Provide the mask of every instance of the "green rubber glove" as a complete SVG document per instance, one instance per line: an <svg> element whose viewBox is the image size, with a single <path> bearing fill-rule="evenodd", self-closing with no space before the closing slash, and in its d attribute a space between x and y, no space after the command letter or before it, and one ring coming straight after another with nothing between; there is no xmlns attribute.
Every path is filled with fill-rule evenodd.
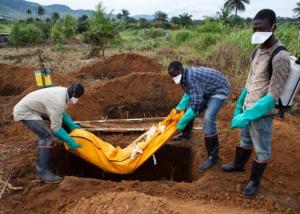
<svg viewBox="0 0 300 214"><path fill-rule="evenodd" d="M243 111L243 107L244 103L247 93L247 89L248 88L244 87L236 103L236 106L234 110L233 117L237 116L237 115L242 113Z"/></svg>
<svg viewBox="0 0 300 214"><path fill-rule="evenodd" d="M176 106L176 110L180 110L185 111L187 108L191 100L191 96L189 94L185 93L182 98L178 105Z"/></svg>
<svg viewBox="0 0 300 214"><path fill-rule="evenodd" d="M273 97L273 96L268 94L256 102L253 107L250 108L245 110L244 112L234 117L231 123L231 128L241 128L245 127L249 124L251 120L255 120L258 119L264 115L272 110L275 106L275 101Z"/></svg>
<svg viewBox="0 0 300 214"><path fill-rule="evenodd" d="M74 129L80 129L81 127L79 125L75 124L75 123L71 117L65 112L64 111L63 116L62 120L64 124L65 123L72 132Z"/></svg>
<svg viewBox="0 0 300 214"><path fill-rule="evenodd" d="M192 109L193 108L188 108L188 109L177 124L177 129L180 131L184 130L184 129L189 123L191 121L195 118L196 118L198 114L195 113Z"/></svg>
<svg viewBox="0 0 300 214"><path fill-rule="evenodd" d="M62 128L59 129L55 132L53 132L54 136L56 137L67 144L70 149L76 150L76 149L81 147L81 145L76 142L73 138L69 136L67 132Z"/></svg>

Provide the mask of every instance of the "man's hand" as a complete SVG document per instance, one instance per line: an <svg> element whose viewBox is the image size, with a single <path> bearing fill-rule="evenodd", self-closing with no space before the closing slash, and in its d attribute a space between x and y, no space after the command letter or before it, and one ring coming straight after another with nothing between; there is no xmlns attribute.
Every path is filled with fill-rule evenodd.
<svg viewBox="0 0 300 214"><path fill-rule="evenodd" d="M244 118L244 114L242 113L243 114L239 114L235 116L231 122L231 128L243 128L247 126L250 122L251 121Z"/></svg>
<svg viewBox="0 0 300 214"><path fill-rule="evenodd" d="M191 101L191 96L189 94L185 93L180 102L176 107L176 110L179 111L186 111L186 110L188 106Z"/></svg>
<svg viewBox="0 0 300 214"><path fill-rule="evenodd" d="M242 113L243 111L243 107L244 103L247 93L247 88L243 88L243 89L236 103L236 106L234 110L233 117L237 116L237 115Z"/></svg>
<svg viewBox="0 0 300 214"><path fill-rule="evenodd" d="M70 149L75 150L82 147L82 146L73 140L73 141L68 142L67 144Z"/></svg>
<svg viewBox="0 0 300 214"><path fill-rule="evenodd" d="M184 130L186 126L187 126L189 122L196 118L198 114L195 113L192 109L193 108L189 108L185 113L177 124L177 130L180 131Z"/></svg>

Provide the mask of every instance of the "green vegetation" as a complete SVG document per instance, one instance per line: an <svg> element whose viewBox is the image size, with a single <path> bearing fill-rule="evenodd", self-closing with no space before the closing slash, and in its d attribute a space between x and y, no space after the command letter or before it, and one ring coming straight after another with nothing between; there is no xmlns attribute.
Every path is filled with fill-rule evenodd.
<svg viewBox="0 0 300 214"><path fill-rule="evenodd" d="M249 0L228 0L222 9L218 12L214 18L209 17L204 20L198 21L193 20L191 15L187 13L172 17L168 20L168 15L162 11L155 12L154 16L154 20L147 20L143 18L137 20L131 17L129 11L124 9L113 19L111 14L107 14L100 3L95 11L91 16L83 15L76 20L76 19L69 15L61 16L57 13L52 13L51 19L42 20L43 10L34 12L40 14L41 19L33 19L32 15L33 11L27 10L28 17L27 20L16 22L6 21L0 20L0 32L9 32L12 27L10 41L17 47L24 45L38 43L51 40L56 46L54 47L65 51L64 45L72 42L74 38L90 45L89 57L103 57L105 49L112 49L112 50L146 52L158 57L160 61L165 65L172 59L179 59L188 65L199 65L215 67L227 73L227 76L232 76L237 86L244 77L247 70L250 55L255 46L251 45L250 41L252 33L251 25L252 21L250 18L245 19L241 17L237 16L237 12L245 10ZM291 54L299 56L300 52L300 20L296 18L278 18L278 28L276 32L277 36L288 49ZM295 15L299 15L299 7L294 9ZM235 15L232 15L232 11L235 11Z"/></svg>
<svg viewBox="0 0 300 214"><path fill-rule="evenodd" d="M61 25L61 29L62 33L66 40L67 39L71 39L75 34L77 30L77 23L74 17L70 15L65 15L62 20L60 24Z"/></svg>
<svg viewBox="0 0 300 214"><path fill-rule="evenodd" d="M11 43L17 47L17 48L21 45L25 45L39 43L42 41L43 35L43 31L38 27L34 24L26 24L18 22L12 27L10 37L9 39Z"/></svg>
<svg viewBox="0 0 300 214"><path fill-rule="evenodd" d="M105 13L104 9L102 6L102 4L98 4L97 9L92 15L90 21L89 25L88 30L85 35L86 39L91 45L91 49L89 55L91 57L98 56L100 51L101 51L101 55L99 56L104 56L104 52L107 47L107 45L112 44L118 41L119 35L119 27L118 23L112 21L109 16L106 16Z"/></svg>
<svg viewBox="0 0 300 214"><path fill-rule="evenodd" d="M7 21L3 22L0 22L0 33L10 33L11 32L11 28L13 24L9 22L5 22Z"/></svg>
<svg viewBox="0 0 300 214"><path fill-rule="evenodd" d="M250 2L250 0L227 0L224 5L225 8L227 8L232 11L233 10L235 10L235 16L237 16L237 12L240 11L245 11L246 7L245 9L245 4L249 4Z"/></svg>
<svg viewBox="0 0 300 214"><path fill-rule="evenodd" d="M299 18L300 18L300 2L298 2L297 4L297 8L296 6L293 10L295 14L296 17Z"/></svg>

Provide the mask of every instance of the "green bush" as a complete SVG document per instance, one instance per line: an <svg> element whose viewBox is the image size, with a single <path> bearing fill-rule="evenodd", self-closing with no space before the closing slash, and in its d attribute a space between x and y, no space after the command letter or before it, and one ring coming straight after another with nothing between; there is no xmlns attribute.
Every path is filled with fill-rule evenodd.
<svg viewBox="0 0 300 214"><path fill-rule="evenodd" d="M191 35L191 33L192 32L183 30L178 32L174 35L174 37L175 43L179 45L183 43L188 40Z"/></svg>
<svg viewBox="0 0 300 214"><path fill-rule="evenodd" d="M276 30L276 35L291 54L295 55L299 55L300 53L300 33L299 28L295 26L283 25L284 26L279 26L277 32Z"/></svg>
<svg viewBox="0 0 300 214"><path fill-rule="evenodd" d="M63 44L66 40L70 39L75 36L75 34L77 30L78 29L76 20L70 15L65 15L61 21L54 24L51 29L51 37L52 41L56 44Z"/></svg>
<svg viewBox="0 0 300 214"><path fill-rule="evenodd" d="M226 36L224 39L229 41L230 43L235 44L238 48L239 46L239 52L241 52L242 56L247 57L249 57L251 53L255 47L256 46L251 44L252 29L248 28L250 29L236 29L232 31L227 35Z"/></svg>
<svg viewBox="0 0 300 214"><path fill-rule="evenodd" d="M199 33L223 33L227 30L226 25L224 25L220 22L213 21L207 20L201 23L196 27L196 31Z"/></svg>
<svg viewBox="0 0 300 214"><path fill-rule="evenodd" d="M61 26L61 30L65 38L68 39L72 38L75 34L77 30L77 23L74 17L70 15L65 15L62 20L60 24Z"/></svg>
<svg viewBox="0 0 300 214"><path fill-rule="evenodd" d="M156 28L152 28L144 30L144 37L147 38L157 38L162 37L165 30L164 29Z"/></svg>
<svg viewBox="0 0 300 214"><path fill-rule="evenodd" d="M61 27L61 25L59 24L54 24L51 29L51 37L52 41L56 44L63 44L65 40Z"/></svg>
<svg viewBox="0 0 300 214"><path fill-rule="evenodd" d="M11 43L15 45L17 47L22 45L39 43L42 41L43 37L43 33L41 29L39 28L34 24L28 24L17 22L19 23L14 24L11 31L10 38Z"/></svg>
<svg viewBox="0 0 300 214"><path fill-rule="evenodd" d="M25 28L25 32L27 33L28 41L28 42L33 44L34 43L40 43L42 40L44 34L43 34L42 30L35 25L33 24L28 24Z"/></svg>
<svg viewBox="0 0 300 214"><path fill-rule="evenodd" d="M45 40L50 38L51 30L51 25L50 23L42 22L34 22L35 25L42 30L43 34L43 37Z"/></svg>
<svg viewBox="0 0 300 214"><path fill-rule="evenodd" d="M105 10L102 5L103 4L99 3L96 8L96 11L94 11L90 18L90 21L88 29L86 36L88 40L91 45L91 49L89 55L89 57L101 56L104 56L105 50L109 44L111 44L116 43L120 41L119 36L120 38L120 27L118 23L111 20L109 16L106 15ZM100 53L101 50L101 55Z"/></svg>
<svg viewBox="0 0 300 214"><path fill-rule="evenodd" d="M192 38L192 32L187 30L182 30L178 31L174 33L170 36L169 37L168 39L171 44L176 46L180 46L181 45L187 41Z"/></svg>

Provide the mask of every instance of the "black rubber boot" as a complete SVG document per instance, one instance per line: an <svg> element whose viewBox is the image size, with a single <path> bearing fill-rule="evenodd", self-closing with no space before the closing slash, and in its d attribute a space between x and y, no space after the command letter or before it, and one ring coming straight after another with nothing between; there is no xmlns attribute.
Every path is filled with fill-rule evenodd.
<svg viewBox="0 0 300 214"><path fill-rule="evenodd" d="M198 169L201 173L202 172L206 170L209 169L215 165L216 165L219 159L219 143L218 136L217 134L215 135L210 137L206 137L204 138L207 151L208 155L208 158L201 163L198 167Z"/></svg>
<svg viewBox="0 0 300 214"><path fill-rule="evenodd" d="M38 149L38 153L36 165L37 177L39 182L50 183L59 183L62 179L62 177L57 176L53 174L50 170L48 165L50 148L48 147L39 147Z"/></svg>
<svg viewBox="0 0 300 214"><path fill-rule="evenodd" d="M236 149L235 159L233 163L225 164L222 165L221 168L222 171L227 172L244 171L244 167L247 162L251 156L252 152L252 149L248 149L241 147L238 145L237 144Z"/></svg>
<svg viewBox="0 0 300 214"><path fill-rule="evenodd" d="M251 174L250 179L247 185L243 188L242 192L243 196L247 198L251 198L255 197L258 188L265 169L267 165L267 162L259 162L255 160L253 162Z"/></svg>
<svg viewBox="0 0 300 214"><path fill-rule="evenodd" d="M194 121L191 121L181 133L175 136L174 137L172 140L173 141L187 140L191 138L191 134L193 127Z"/></svg>

